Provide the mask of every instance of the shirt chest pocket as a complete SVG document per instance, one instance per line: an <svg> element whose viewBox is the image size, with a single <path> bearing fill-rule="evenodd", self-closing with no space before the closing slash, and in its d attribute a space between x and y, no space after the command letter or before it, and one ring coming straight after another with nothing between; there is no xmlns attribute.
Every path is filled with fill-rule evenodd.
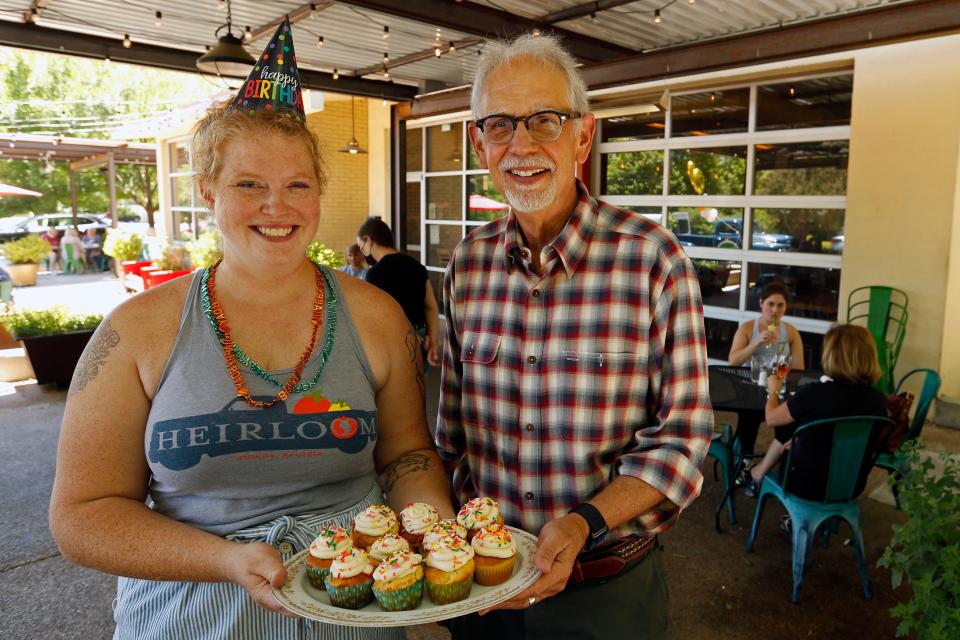
<svg viewBox="0 0 960 640"><path fill-rule="evenodd" d="M489 333L471 332L465 332L462 343L461 358L461 363L468 363L486 365L493 364L496 360L500 348L501 336Z"/></svg>

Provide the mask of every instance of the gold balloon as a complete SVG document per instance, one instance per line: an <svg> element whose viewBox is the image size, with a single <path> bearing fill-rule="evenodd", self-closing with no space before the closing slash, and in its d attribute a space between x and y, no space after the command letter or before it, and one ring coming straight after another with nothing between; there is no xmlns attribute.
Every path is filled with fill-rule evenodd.
<svg viewBox="0 0 960 640"><path fill-rule="evenodd" d="M688 160L687 165L687 176L697 195L702 195L705 188L705 176L701 169L698 168L692 160Z"/></svg>

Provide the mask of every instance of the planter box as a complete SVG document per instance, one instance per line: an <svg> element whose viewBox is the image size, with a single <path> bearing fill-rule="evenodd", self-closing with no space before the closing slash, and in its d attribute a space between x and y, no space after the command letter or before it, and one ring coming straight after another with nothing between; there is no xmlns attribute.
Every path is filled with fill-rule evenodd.
<svg viewBox="0 0 960 640"><path fill-rule="evenodd" d="M22 338L23 343L36 377L38 384L54 383L61 387L66 387L70 382L79 359L83 351L93 334L93 329L66 333Z"/></svg>
<svg viewBox="0 0 960 640"><path fill-rule="evenodd" d="M152 261L123 261L121 264L123 275L141 275L141 269L146 266L152 265Z"/></svg>
<svg viewBox="0 0 960 640"><path fill-rule="evenodd" d="M192 273L192 270L153 270L144 273L144 285L145 289L153 287L173 279Z"/></svg>
<svg viewBox="0 0 960 640"><path fill-rule="evenodd" d="M31 286L36 285L39 264L32 263L26 264L9 264L6 269L10 276L12 281L15 286Z"/></svg>

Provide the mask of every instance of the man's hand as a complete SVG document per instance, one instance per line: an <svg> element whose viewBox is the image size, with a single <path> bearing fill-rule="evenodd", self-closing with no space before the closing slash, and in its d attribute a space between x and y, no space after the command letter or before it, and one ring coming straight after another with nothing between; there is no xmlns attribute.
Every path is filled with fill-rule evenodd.
<svg viewBox="0 0 960 640"><path fill-rule="evenodd" d="M565 588L577 556L583 548L589 535L589 525L580 515L569 514L548 523L542 528L538 541L538 548L534 558L535 564L543 575L530 587L512 598L494 607L496 609L525 609L560 592ZM483 615L493 609L487 609L479 612Z"/></svg>
<svg viewBox="0 0 960 640"><path fill-rule="evenodd" d="M287 572L277 551L271 546L265 543L256 542L247 544L238 543L239 549L231 562L230 573L233 581L240 585L258 604L266 609L293 618L300 618L283 607L272 592L272 588L279 588L287 580Z"/></svg>

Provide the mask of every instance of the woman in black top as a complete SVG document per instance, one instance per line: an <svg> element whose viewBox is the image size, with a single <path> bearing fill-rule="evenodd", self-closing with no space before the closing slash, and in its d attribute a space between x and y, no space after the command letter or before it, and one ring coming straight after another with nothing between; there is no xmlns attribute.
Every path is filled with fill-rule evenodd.
<svg viewBox="0 0 960 640"><path fill-rule="evenodd" d="M827 379L820 383L804 386L784 404L779 404L778 395L783 381L775 375L768 378L768 397L765 409L766 423L775 429L775 437L761 462L749 470L752 488L758 486L763 476L775 466L784 452L790 447L794 433L799 426L816 420L852 416L886 416L885 396L873 387L881 374L875 345L869 333L864 327L850 324L834 326L824 337L822 352L822 366ZM830 425L805 431L795 445L788 477L790 492L807 499L821 500L826 493L827 473L833 433ZM868 455L863 463L856 493L862 491L872 463Z"/></svg>
<svg viewBox="0 0 960 640"><path fill-rule="evenodd" d="M366 281L389 293L400 305L411 324L421 338L426 361L433 366L440 366L439 311L426 268L413 258L396 250L392 230L379 218L368 218L357 231L357 243L368 264L372 265L366 276Z"/></svg>

